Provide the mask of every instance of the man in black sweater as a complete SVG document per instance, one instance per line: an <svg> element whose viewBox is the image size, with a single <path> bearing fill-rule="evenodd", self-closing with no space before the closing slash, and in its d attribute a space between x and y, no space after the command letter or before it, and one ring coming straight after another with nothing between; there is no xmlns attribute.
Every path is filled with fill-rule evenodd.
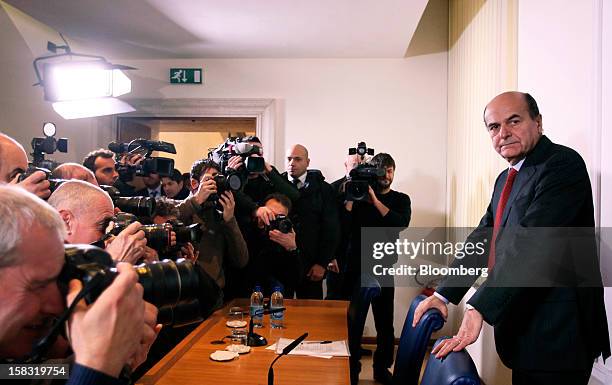
<svg viewBox="0 0 612 385"><path fill-rule="evenodd" d="M296 239L296 234L292 226L288 226L288 216L292 208L292 202L282 194L272 194L262 200L264 205L276 215L270 226L265 225L260 218L254 218L250 226L243 231L249 250L249 262L245 270L245 283L251 291L239 293L241 297L248 297L255 285L261 285L264 295L269 296L275 286L281 286L283 295L287 298L293 298L296 288L303 278L303 270L301 253L297 246Z"/></svg>
<svg viewBox="0 0 612 385"><path fill-rule="evenodd" d="M282 174L298 189L300 194L299 198L295 203L291 219L295 225L297 237L297 244L302 254L304 266L304 279L297 289L297 297L307 299L323 299L322 281L325 276L327 265L333 258L337 243L339 239L339 225L334 192L331 186L326 182L320 171L316 170L307 170L309 164L308 151L304 146L298 144L291 147L287 152L287 173Z"/></svg>
<svg viewBox="0 0 612 385"><path fill-rule="evenodd" d="M385 175L380 177L378 181L377 192L369 186L369 201L347 201L341 214L341 220L350 227L346 264L345 293L352 293L355 288L360 286L361 262L361 227L378 227L391 228L386 232L386 237L397 239L399 232L409 225L411 214L410 198L406 194L392 190L391 185L394 179L395 163L393 159L389 154L379 153L370 161L374 166L385 170ZM393 277L381 282L381 294L372 301L372 308L377 334L377 347L373 358L374 378L384 384L391 384L392 376L388 369L393 362L394 344L393 314L394 310L394 286ZM355 376L359 371L359 351L352 351L351 370ZM383 258L379 262L386 266L390 266L397 262L397 256Z"/></svg>

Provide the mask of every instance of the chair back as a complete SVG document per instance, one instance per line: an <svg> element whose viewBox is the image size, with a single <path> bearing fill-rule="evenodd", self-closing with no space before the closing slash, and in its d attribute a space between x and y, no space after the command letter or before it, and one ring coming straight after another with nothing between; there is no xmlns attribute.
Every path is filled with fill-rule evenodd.
<svg viewBox="0 0 612 385"><path fill-rule="evenodd" d="M468 352L465 349L457 352L452 352L442 359L437 359L434 354L430 355L428 362L426 366L421 385L480 385L481 383L476 367ZM444 338L437 340L434 346L441 342Z"/></svg>

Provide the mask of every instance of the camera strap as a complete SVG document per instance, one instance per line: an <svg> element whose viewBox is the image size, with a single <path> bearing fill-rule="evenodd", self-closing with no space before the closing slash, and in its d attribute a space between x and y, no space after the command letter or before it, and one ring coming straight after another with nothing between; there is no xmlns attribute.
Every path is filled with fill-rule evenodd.
<svg viewBox="0 0 612 385"><path fill-rule="evenodd" d="M28 357L20 362L29 364L40 363L45 359L45 356L49 348L54 344L64 325L80 301L89 293L103 282L104 278L103 274L96 274L87 282L84 285L71 304L55 321L48 334L35 344L32 351Z"/></svg>

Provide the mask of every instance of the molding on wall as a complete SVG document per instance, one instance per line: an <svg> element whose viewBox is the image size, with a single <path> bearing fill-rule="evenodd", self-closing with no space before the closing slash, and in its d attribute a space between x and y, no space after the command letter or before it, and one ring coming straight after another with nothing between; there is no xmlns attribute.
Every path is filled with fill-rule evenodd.
<svg viewBox="0 0 612 385"><path fill-rule="evenodd" d="M256 132L264 147L266 157L275 160L276 148L276 120L275 99L256 98L252 99L238 99L178 98L176 99L125 99L137 110L131 113L121 114L120 118L130 117L256 117ZM117 132L117 117L113 117L112 132L116 140Z"/></svg>

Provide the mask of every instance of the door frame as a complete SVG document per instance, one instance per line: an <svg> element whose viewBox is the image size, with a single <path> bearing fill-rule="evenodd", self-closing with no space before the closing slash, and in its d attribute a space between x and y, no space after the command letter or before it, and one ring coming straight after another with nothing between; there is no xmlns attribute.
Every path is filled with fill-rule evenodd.
<svg viewBox="0 0 612 385"><path fill-rule="evenodd" d="M192 118L199 117L250 117L256 119L256 133L262 142L264 149L264 156L274 164L281 164L283 160L276 151L277 133L283 131L275 129L278 123L276 108L276 100L259 98L255 99L208 99L204 98L194 99L187 99L177 98L175 99L133 99L125 100L136 109L136 111L112 117L111 128L115 141L118 136L118 121L122 118L153 118L176 117Z"/></svg>

